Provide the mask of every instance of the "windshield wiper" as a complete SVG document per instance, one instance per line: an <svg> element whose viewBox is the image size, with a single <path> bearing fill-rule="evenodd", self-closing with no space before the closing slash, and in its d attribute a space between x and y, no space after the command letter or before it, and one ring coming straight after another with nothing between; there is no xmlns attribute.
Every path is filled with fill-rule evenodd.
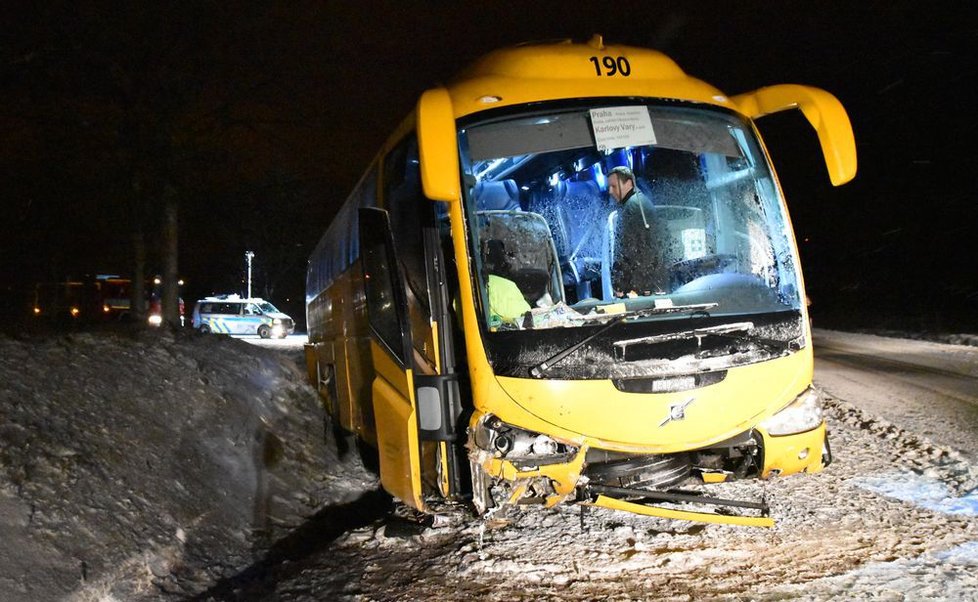
<svg viewBox="0 0 978 602"><path fill-rule="evenodd" d="M622 359L628 346L636 344L655 344L670 341L696 338L698 347L702 344L703 338L712 336L742 342L754 343L772 350L779 354L792 350L793 341L783 341L734 333L749 332L754 329L754 322L739 322L678 332L644 337L614 342L614 346L620 350Z"/></svg>
<svg viewBox="0 0 978 602"><path fill-rule="evenodd" d="M700 312L717 307L719 303L705 303L699 304L653 307L615 315L603 326L586 337L545 360L530 369L530 375L536 378L542 378L547 371L555 364L559 362L592 340L608 331L630 317L636 319L653 315L686 312Z"/></svg>

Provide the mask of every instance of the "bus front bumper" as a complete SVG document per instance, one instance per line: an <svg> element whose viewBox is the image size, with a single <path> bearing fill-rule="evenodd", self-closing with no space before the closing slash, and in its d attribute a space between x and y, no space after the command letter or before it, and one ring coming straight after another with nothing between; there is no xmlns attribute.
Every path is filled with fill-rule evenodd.
<svg viewBox="0 0 978 602"><path fill-rule="evenodd" d="M474 490L473 500L479 514L490 514L502 506L537 504L550 508L563 502L575 502L587 505L625 511L647 516L678 520L763 527L771 527L775 523L768 515L768 506L764 503L729 500L702 495L674 494L628 487L611 487L589 483L587 477L582 476L586 448L582 448L567 461L543 466L529 466L522 462L518 466L508 460L492 457L486 450L470 453ZM706 507L711 506L724 509L722 513L692 510L656 505L663 502ZM749 508L758 512L757 516L735 514L725 511L729 507Z"/></svg>
<svg viewBox="0 0 978 602"><path fill-rule="evenodd" d="M830 460L825 424L807 432L786 436L771 436L761 430L751 430L737 441L736 463L742 468L734 470L730 459L724 467L705 467L705 461L723 451L714 449L651 456L635 455L636 460L651 458L665 462L671 472L686 462L686 481L681 478L666 485L645 486L632 481L606 478L587 462L590 443L558 440L540 433L525 431L486 414L471 427L468 447L473 484L473 502L479 514L488 514L503 506L535 504L550 507L566 502L602 507L662 518L738 525L771 527L774 523L764 502L723 499L692 491L676 491L681 485L718 483L744 478L769 478L803 472L819 472Z"/></svg>

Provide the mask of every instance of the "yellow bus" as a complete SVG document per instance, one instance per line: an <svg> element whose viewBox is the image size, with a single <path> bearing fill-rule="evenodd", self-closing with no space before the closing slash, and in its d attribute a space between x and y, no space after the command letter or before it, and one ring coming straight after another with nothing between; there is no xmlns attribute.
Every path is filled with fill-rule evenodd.
<svg viewBox="0 0 978 602"><path fill-rule="evenodd" d="M577 503L669 518L764 526L774 522L762 501L730 499L710 492L725 481L820 471L831 459L819 393L813 387L812 342L799 256L782 192L753 120L774 112L798 108L817 133L830 181L839 186L855 176L856 158L851 124L838 99L823 90L800 85L775 85L732 97L685 73L665 54L642 48L608 45L597 35L589 41L521 45L487 54L446 86L430 89L386 143L330 224L310 259L307 277L307 367L336 423L377 449L380 479L385 490L413 508L429 512L436 500L463 501L483 515L511 505Z"/></svg>

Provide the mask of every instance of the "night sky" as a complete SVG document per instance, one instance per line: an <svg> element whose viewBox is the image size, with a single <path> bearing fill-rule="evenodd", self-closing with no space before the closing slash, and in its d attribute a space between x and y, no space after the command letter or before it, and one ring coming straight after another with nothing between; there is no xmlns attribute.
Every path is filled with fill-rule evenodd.
<svg viewBox="0 0 978 602"><path fill-rule="evenodd" d="M301 318L305 260L334 213L387 136L410 111L422 91L448 79L479 56L495 48L526 41L569 38L582 41L599 32L607 43L652 47L667 53L687 72L732 95L776 83L801 83L825 88L841 99L853 123L859 156L857 179L842 188L830 187L814 134L799 113L779 114L759 122L780 174L799 241L816 325L978 330L978 272L974 231L978 225L978 124L971 92L978 77L978 12L962 2L933 9L924 3L676 2L453 3L419 12L408 2L241 3L98 3L25 3L5 14L0 29L0 204L0 290L5 311L21 311L23 294L34 282L99 273L130 273L132 232L141 226L149 247L148 268L159 271L160 219L163 200L176 198L180 213L180 272L186 281L183 297L242 290L245 250L255 251L254 289Z"/></svg>

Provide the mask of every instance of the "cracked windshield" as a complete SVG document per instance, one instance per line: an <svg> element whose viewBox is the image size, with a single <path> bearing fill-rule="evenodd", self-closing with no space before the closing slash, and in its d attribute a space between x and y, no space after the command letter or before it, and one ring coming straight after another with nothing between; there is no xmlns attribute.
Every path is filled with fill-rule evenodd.
<svg viewBox="0 0 978 602"><path fill-rule="evenodd" d="M484 320L489 331L560 328L607 322L610 316L636 313L644 320L665 320L683 312L714 316L738 316L800 310L799 277L795 267L794 248L776 187L752 131L734 116L718 110L634 105L543 112L476 123L459 132L467 184L467 206Z"/></svg>

